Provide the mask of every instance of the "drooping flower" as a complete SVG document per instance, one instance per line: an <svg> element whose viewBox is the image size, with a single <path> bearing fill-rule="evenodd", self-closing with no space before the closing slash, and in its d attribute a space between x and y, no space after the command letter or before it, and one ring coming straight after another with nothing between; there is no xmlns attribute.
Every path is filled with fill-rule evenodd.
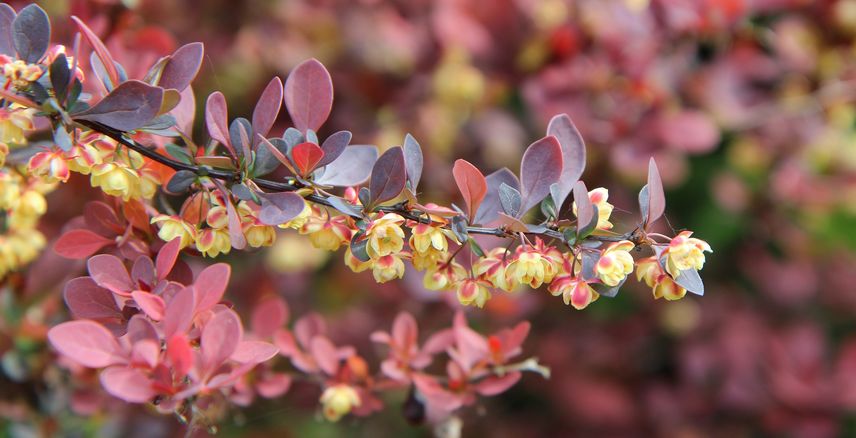
<svg viewBox="0 0 856 438"><path fill-rule="evenodd" d="M609 220L614 207L613 205L607 202L609 193L607 189L601 187L589 191L589 198L593 204L597 207L598 215L598 222L595 228L602 230L609 230L613 228L613 224ZM572 205L574 215L577 215L577 207L575 201Z"/></svg>
<svg viewBox="0 0 856 438"><path fill-rule="evenodd" d="M573 306L576 310L581 310L599 298L599 294L583 279L569 274L564 274L557 277L549 286L548 290L552 295L557 296L561 295L565 304Z"/></svg>
<svg viewBox="0 0 856 438"><path fill-rule="evenodd" d="M44 151L35 154L31 157L28 163L28 169L31 174L42 177L48 182L67 181L70 176L69 166L61 152Z"/></svg>
<svg viewBox="0 0 856 438"><path fill-rule="evenodd" d="M618 285L626 276L632 272L634 264L633 259L629 252L635 246L632 242L624 240L610 244L601 254L599 259L595 266L595 272L600 279L605 285L613 287Z"/></svg>
<svg viewBox="0 0 856 438"><path fill-rule="evenodd" d="M337 384L326 388L322 394L319 401L323 406L323 411L325 418L330 421L338 421L341 417L350 413L353 408L360 406L361 400L358 393L352 386L345 384Z"/></svg>
<svg viewBox="0 0 856 438"><path fill-rule="evenodd" d="M349 242L352 236L352 232L346 223L348 219L346 216L337 216L326 220L312 215L300 230L300 234L307 234L311 243L317 248L335 252L342 244Z"/></svg>
<svg viewBox="0 0 856 438"><path fill-rule="evenodd" d="M198 233L198 237L196 240L196 248L207 257L215 257L221 254L228 254L231 249L231 241L228 230L224 228L206 228Z"/></svg>
<svg viewBox="0 0 856 438"><path fill-rule="evenodd" d="M180 238L180 247L184 248L193 243L196 237L196 229L178 216L165 215L161 214L152 218L151 223L156 223L160 224L160 229L157 235L164 241L168 242L176 238Z"/></svg>
<svg viewBox="0 0 856 438"><path fill-rule="evenodd" d="M90 183L94 187L99 187L108 195L119 197L126 201L132 198L137 198L141 196L140 177L137 171L124 165L113 162L114 163L106 163L94 166L91 171Z"/></svg>
<svg viewBox="0 0 856 438"><path fill-rule="evenodd" d="M530 247L519 251L514 261L507 268L509 277L520 284L527 284L534 289L540 287L549 277L551 272L555 273L557 269L550 265L554 262L543 255L539 251Z"/></svg>
<svg viewBox="0 0 856 438"><path fill-rule="evenodd" d="M498 247L493 249L475 263L473 267L475 274L489 281L495 287L503 290L509 292L518 286L518 282L513 278L508 275L508 267L512 262L514 257L506 248Z"/></svg>
<svg viewBox="0 0 856 438"><path fill-rule="evenodd" d="M366 232L368 240L367 251L370 257L374 259L396 253L400 252L403 248L405 235L400 225L405 221L403 217L397 214L386 214L372 221Z"/></svg>
<svg viewBox="0 0 856 438"><path fill-rule="evenodd" d="M474 305L480 308L482 308L491 295L488 289L488 284L486 281L477 279L465 279L458 284L457 289L457 298L460 303L465 306Z"/></svg>
<svg viewBox="0 0 856 438"><path fill-rule="evenodd" d="M664 253L666 257L666 270L674 277L680 276L680 271L690 269L699 270L703 267L705 260L704 251L713 252L708 243L699 239L690 237L693 233L690 231L683 231L672 239Z"/></svg>
<svg viewBox="0 0 856 438"><path fill-rule="evenodd" d="M665 272L662 268L656 257L652 256L638 261L636 275L638 281L644 281L652 290L655 299L664 298L670 301L681 299L686 295L687 290L676 283L669 273Z"/></svg>
<svg viewBox="0 0 856 438"><path fill-rule="evenodd" d="M403 277L405 268L403 261L397 256L391 254L380 257L372 261L372 272L375 279L378 283L384 283L394 279Z"/></svg>

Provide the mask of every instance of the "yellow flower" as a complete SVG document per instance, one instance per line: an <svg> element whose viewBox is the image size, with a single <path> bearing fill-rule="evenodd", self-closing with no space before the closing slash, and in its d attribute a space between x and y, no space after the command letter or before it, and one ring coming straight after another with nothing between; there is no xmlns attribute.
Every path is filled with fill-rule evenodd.
<svg viewBox="0 0 856 438"><path fill-rule="evenodd" d="M437 269L426 272L423 278L423 284L426 289L433 290L443 290L450 289L456 285L459 281L467 276L466 270L457 262L446 262Z"/></svg>
<svg viewBox="0 0 856 438"><path fill-rule="evenodd" d="M178 216L171 216L162 214L152 218L151 223L160 223L160 229L157 235L164 241L169 242L176 238L180 238L180 247L184 248L193 243L196 237L196 229Z"/></svg>
<svg viewBox="0 0 856 438"><path fill-rule="evenodd" d="M678 285L674 281L670 276L662 275L661 279L653 289L653 294L655 299L664 298L669 301L679 300L686 295L686 289Z"/></svg>
<svg viewBox="0 0 856 438"><path fill-rule="evenodd" d="M68 168L72 171L85 175L89 174L94 166L102 163L103 161L102 157L98 150L90 144L75 144L66 154Z"/></svg>
<svg viewBox="0 0 856 438"><path fill-rule="evenodd" d="M19 187L20 177L16 174L12 174L0 168L0 209L10 209L17 205L20 194L20 185Z"/></svg>
<svg viewBox="0 0 856 438"><path fill-rule="evenodd" d="M525 249L518 254L516 259L509 264L507 268L509 277L520 284L527 284L534 289L540 287L548 276L548 272L555 267L550 266L553 262L534 249Z"/></svg>
<svg viewBox="0 0 856 438"><path fill-rule="evenodd" d="M485 281L474 279L467 279L460 282L457 287L457 298L461 304L466 306L473 305L482 308L486 302L491 296Z"/></svg>
<svg viewBox="0 0 856 438"><path fill-rule="evenodd" d="M373 259L400 252L403 248L405 235L400 225L404 222L404 218L397 214L386 214L374 220L368 228L366 232L368 239L367 251L370 257Z"/></svg>
<svg viewBox="0 0 856 438"><path fill-rule="evenodd" d="M272 245L275 240L276 236L275 230L272 226L251 224L244 223L243 230L248 244L252 247L258 248L259 247Z"/></svg>
<svg viewBox="0 0 856 438"><path fill-rule="evenodd" d="M137 171L119 164L113 163L104 163L93 167L91 173L90 182L93 187L99 187L108 195L119 197L126 201L132 198L137 198L141 196L140 177Z"/></svg>
<svg viewBox="0 0 856 438"><path fill-rule="evenodd" d="M203 255L210 257L215 257L220 254L228 254L231 249L231 243L228 230L222 229L206 228L200 232L196 242L196 247Z"/></svg>
<svg viewBox="0 0 856 438"><path fill-rule="evenodd" d="M28 216L41 216L47 211L47 202L42 194L34 190L27 190L20 195L16 211L17 213Z"/></svg>
<svg viewBox="0 0 856 438"><path fill-rule="evenodd" d="M347 218L344 216L339 216L325 220L321 219L320 217L312 216L300 230L300 234L308 234L312 244L317 248L333 251L337 250L341 245L350 241L352 233L350 228L346 224Z"/></svg>
<svg viewBox="0 0 856 438"><path fill-rule="evenodd" d="M473 269L475 274L488 280L495 287L503 290L509 292L516 288L519 284L515 279L510 277L508 269L513 260L513 255L503 247L493 248L485 257L480 259L474 264Z"/></svg>
<svg viewBox="0 0 856 438"><path fill-rule="evenodd" d="M614 207L613 205L607 202L608 198L608 190L605 188L597 188L590 191L588 194L591 201L597 208L598 212L598 222L595 228L602 230L609 230L613 228L613 224L609 220ZM574 215L577 215L577 207L575 201L572 205Z"/></svg>
<svg viewBox="0 0 856 438"><path fill-rule="evenodd" d="M371 260L364 262L355 257L352 253L349 246L345 252L345 263L353 272L357 273L362 272L372 267L372 262Z"/></svg>
<svg viewBox="0 0 856 438"><path fill-rule="evenodd" d="M23 89L28 87L30 82L37 80L42 74L41 68L36 64L29 64L22 60L14 60L3 65L3 75L17 88Z"/></svg>
<svg viewBox="0 0 856 438"><path fill-rule="evenodd" d="M384 283L398 278L402 278L404 274L405 268L403 261L398 257L394 255L386 255L373 260L372 269L372 273L375 279L379 283Z"/></svg>
<svg viewBox="0 0 856 438"><path fill-rule="evenodd" d="M704 251L712 252L711 248L706 242L699 239L690 237L693 233L689 231L683 231L673 238L665 252L666 256L666 270L674 277L679 277L680 271L690 269L699 270L703 267L705 260Z"/></svg>
<svg viewBox="0 0 856 438"><path fill-rule="evenodd" d="M320 402L323 406L323 412L325 417L330 421L336 422L343 416L348 414L353 408L361 405L361 399L355 389L349 385L345 384L338 384L333 386L327 387L320 397Z"/></svg>
<svg viewBox="0 0 856 438"><path fill-rule="evenodd" d="M34 130L33 119L36 110L30 108L23 108L16 106L9 108L0 108L0 142L18 144L23 144L27 143L24 131Z"/></svg>
<svg viewBox="0 0 856 438"><path fill-rule="evenodd" d="M42 177L47 182L51 183L60 181L65 182L70 177L69 168L65 158L58 152L53 152L45 151L34 154L28 162L28 171L33 175Z"/></svg>
<svg viewBox="0 0 856 438"><path fill-rule="evenodd" d="M650 288L654 288L658 281L662 271L656 258L652 256L638 261L636 272L637 281L644 281Z"/></svg>
<svg viewBox="0 0 856 438"><path fill-rule="evenodd" d="M448 244L446 230L442 228L420 223L412 228L412 235L409 241L410 248L415 252L426 253L433 250L435 251L446 252L448 249Z"/></svg>
<svg viewBox="0 0 856 438"><path fill-rule="evenodd" d="M581 310L599 298L599 294L587 283L581 277L575 277L569 274L559 275L547 289L552 295L557 296L561 295L565 304L573 306L576 310Z"/></svg>
<svg viewBox="0 0 856 438"><path fill-rule="evenodd" d="M283 229L290 228L298 230L305 225L310 217L313 213L313 209L308 203L304 202L304 207L302 211L295 217L289 221L283 224L278 225L278 227Z"/></svg>
<svg viewBox="0 0 856 438"><path fill-rule="evenodd" d="M2 142L0 142L0 167L4 166L5 164L6 157L8 156L9 152L9 148L7 144Z"/></svg>
<svg viewBox="0 0 856 438"><path fill-rule="evenodd" d="M217 205L210 208L207 213L206 218L206 222L211 228L222 229L228 227L228 212L226 207L221 206Z"/></svg>
<svg viewBox="0 0 856 438"><path fill-rule="evenodd" d="M632 242L624 240L610 244L602 253L595 267L596 274L605 285L613 287L618 285L626 276L632 272L634 264L633 259L629 252L635 246Z"/></svg>
<svg viewBox="0 0 856 438"><path fill-rule="evenodd" d="M643 281L651 288L655 299L664 298L670 301L681 299L686 295L686 289L678 285L671 276L663 270L656 257L652 256L641 260L637 262L637 271L636 276L639 281Z"/></svg>

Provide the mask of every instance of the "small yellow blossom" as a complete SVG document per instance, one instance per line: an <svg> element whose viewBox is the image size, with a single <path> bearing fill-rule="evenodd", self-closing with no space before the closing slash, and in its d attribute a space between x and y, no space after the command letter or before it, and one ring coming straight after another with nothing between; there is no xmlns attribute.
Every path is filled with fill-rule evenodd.
<svg viewBox="0 0 856 438"><path fill-rule="evenodd" d="M693 233L689 231L683 231L673 238L665 252L666 256L666 270L674 277L680 276L680 271L690 269L699 270L703 267L705 260L704 251L713 252L708 243L699 239L690 237Z"/></svg>
<svg viewBox="0 0 856 438"><path fill-rule="evenodd" d="M507 268L509 277L519 284L527 284L534 289L541 286L549 276L550 271L556 273L557 269L553 266L551 266L554 262L537 251L531 248L520 251L515 260L510 263Z"/></svg>
<svg viewBox="0 0 856 438"><path fill-rule="evenodd" d="M304 207L302 211L295 217L289 221L283 224L277 226L284 229L289 228L296 230L298 230L306 224L309 219L313 214L313 209L308 203L304 202Z"/></svg>
<svg viewBox="0 0 856 438"><path fill-rule="evenodd" d="M140 177L137 171L120 164L112 163L105 163L93 167L91 173L90 182L93 187L99 187L108 195L119 197L126 201L132 198L139 198L141 194Z"/></svg>
<svg viewBox="0 0 856 438"><path fill-rule="evenodd" d="M458 284L457 289L457 298L460 303L465 306L474 305L480 308L482 308L491 295L486 281L475 279L465 279Z"/></svg>
<svg viewBox="0 0 856 438"><path fill-rule="evenodd" d="M548 287L548 291L555 296L562 296L565 304L573 306L576 310L582 310L599 298L599 294L586 282L582 278L573 276L569 274L564 274L557 277Z"/></svg>
<svg viewBox="0 0 856 438"><path fill-rule="evenodd" d="M215 257L221 254L228 254L231 249L231 242L228 230L224 228L214 229L216 228L207 228L199 232L196 242L196 248L203 254L208 257Z"/></svg>
<svg viewBox="0 0 856 438"><path fill-rule="evenodd" d="M338 421L341 417L350 413L352 409L361 405L361 399L355 389L349 385L345 384L338 384L333 386L327 387L320 397L320 402L323 406L323 412L325 417L330 421Z"/></svg>
<svg viewBox="0 0 856 438"><path fill-rule="evenodd" d="M347 243L351 240L352 232L350 228L346 225L347 218L344 216L339 216L325 220L312 215L300 231L301 234L308 234L311 242L316 248L323 249L330 251L335 251L343 244Z"/></svg>
<svg viewBox="0 0 856 438"><path fill-rule="evenodd" d="M597 208L598 214L598 221L596 228L600 230L611 230L614 226L609 220L614 207L613 205L607 202L609 194L607 189L602 187L591 190L588 194L591 201ZM577 207L575 201L572 205L574 215L577 215Z"/></svg>
<svg viewBox="0 0 856 438"><path fill-rule="evenodd" d="M423 284L426 289L433 290L445 290L453 288L458 282L467 276L466 270L457 262L452 261L450 262L444 262L441 266L434 270L426 271L423 278Z"/></svg>
<svg viewBox="0 0 856 438"><path fill-rule="evenodd" d="M276 237L275 229L271 226L256 224L251 224L245 223L243 226L243 232L246 238L248 245L255 248L272 245Z"/></svg>
<svg viewBox="0 0 856 438"><path fill-rule="evenodd" d="M184 248L193 243L196 237L196 229L188 223L179 217L161 214L152 218L151 223L160 223L160 229L157 235L164 241L169 242L176 238L180 238L180 247Z"/></svg>
<svg viewBox="0 0 856 438"><path fill-rule="evenodd" d="M349 246L345 251L344 260L345 258L345 263L353 272L357 273L362 272L372 267L372 262L371 260L364 262L360 260L355 256L354 256L351 251Z"/></svg>
<svg viewBox="0 0 856 438"><path fill-rule="evenodd" d="M372 265L372 273L375 279L379 283L384 283L398 278L402 278L406 269L403 262L399 257L390 254L373 260Z"/></svg>
<svg viewBox="0 0 856 438"><path fill-rule="evenodd" d="M65 159L60 152L43 151L35 154L31 157L28 163L28 171L33 175L42 177L48 182L66 182L70 176L69 167Z"/></svg>
<svg viewBox="0 0 856 438"><path fill-rule="evenodd" d="M486 256L481 258L474 264L473 269L475 274L488 280L495 287L503 290L509 292L515 289L519 283L508 275L508 268L514 258L512 254L503 247L499 247L491 250Z"/></svg>
<svg viewBox="0 0 856 438"><path fill-rule="evenodd" d="M635 246L632 242L624 240L610 244L602 253L595 267L596 274L605 285L613 287L618 285L626 276L632 272L634 264L633 259L629 252Z"/></svg>
<svg viewBox="0 0 856 438"><path fill-rule="evenodd" d="M372 260L377 258L400 252L403 248L405 235L400 225L405 221L403 217L397 214L385 214L379 218L374 220L368 228L366 233L368 240L367 251Z"/></svg>
<svg viewBox="0 0 856 438"><path fill-rule="evenodd" d="M20 89L24 89L28 87L30 82L36 81L42 74L41 68L36 64L29 64L22 60L15 60L15 61L7 63L3 65L3 74L10 82L11 80L13 86Z"/></svg>

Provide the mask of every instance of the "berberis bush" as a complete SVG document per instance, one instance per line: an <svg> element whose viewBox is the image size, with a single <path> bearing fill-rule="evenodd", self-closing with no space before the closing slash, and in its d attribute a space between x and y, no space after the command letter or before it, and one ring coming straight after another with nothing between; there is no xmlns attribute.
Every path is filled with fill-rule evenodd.
<svg viewBox="0 0 856 438"><path fill-rule="evenodd" d="M480 398L498 395L517 383L527 371L549 378L548 366L524 354L528 321L486 336L470 328L462 310L447 318L450 327L421 336L414 316L402 310L388 331L375 331L370 340L386 346L387 356L375 371L353 346L334 344L320 315L308 313L289 326L290 307L277 295L258 302L247 325L224 295L231 273L229 264L214 263L194 274L188 262L274 244L279 227L306 236L314 247L342 253L343 262L355 272L369 271L379 284L403 278L410 264L427 289L452 292L462 306L481 308L494 295L526 288L544 289L575 309L584 309L603 296L614 297L633 273L652 290L654 299L678 300L688 292L704 294L699 272L711 247L685 230L672 237L650 231L665 209L664 191L655 161L650 159L647 184L640 190L638 226L627 231L613 229L608 190L588 187L580 180L587 162L584 142L568 115L554 116L545 135L526 148L517 174L505 167L487 174L462 158L454 162L451 173L460 192L460 205L439 205L419 197L424 160L420 143L410 135L381 154L375 146L352 144L352 133L343 130L321 138L317 134L332 110L334 91L329 72L314 58L293 68L284 83L275 76L261 94L250 117L231 118L222 92L209 94L204 107L205 139L193 138L195 107L191 85L204 59L203 44L193 42L154 62L141 77L133 79L86 23L73 17L79 31L70 47L52 43L49 16L35 4L17 11L0 4L0 54L4 83L0 96L0 210L0 276L25 268L47 244L35 226L48 207L44 195L77 172L107 196L86 205L84 215L67 227L52 249L62 257L85 260L89 275L67 281L62 295L73 319L51 327L46 337L79 385L101 385L108 394L129 403L145 404L198 426L214 426L226 406L247 406L255 397L280 398L297 378L317 384L322 415L333 422L347 415L368 415L384 407L380 393L397 390L407 394L405 414L412 420L441 424ZM294 126L275 134L271 132L283 104ZM181 209L174 211L162 196L182 197Z"/></svg>

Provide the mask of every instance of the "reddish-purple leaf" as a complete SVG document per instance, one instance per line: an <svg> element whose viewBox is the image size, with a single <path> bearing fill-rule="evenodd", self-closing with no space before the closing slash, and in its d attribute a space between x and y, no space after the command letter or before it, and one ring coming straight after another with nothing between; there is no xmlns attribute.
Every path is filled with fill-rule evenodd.
<svg viewBox="0 0 856 438"><path fill-rule="evenodd" d="M414 137L408 133L405 137L403 147L406 171L406 179L410 182L410 186L414 193L415 193L421 178L424 162L424 160L421 147Z"/></svg>
<svg viewBox="0 0 856 438"><path fill-rule="evenodd" d="M2 3L0 6L0 54L6 55L14 59L16 55L13 38L13 28L12 24L17 14L13 8L6 3Z"/></svg>
<svg viewBox="0 0 856 438"><path fill-rule="evenodd" d="M478 210L473 223L486 224L495 221L498 217L499 213L502 209L499 190L503 183L512 188L519 191L520 187L519 181L512 171L506 168L502 168L486 176L487 190L484 200Z"/></svg>
<svg viewBox="0 0 856 438"><path fill-rule="evenodd" d="M231 201L227 200L226 204L228 220L228 225L230 240L232 247L240 250L245 248L247 244L246 239L243 233L241 219ZM227 198L228 194L226 194Z"/></svg>
<svg viewBox="0 0 856 438"><path fill-rule="evenodd" d="M186 135L190 135L192 133L196 112L196 101L192 86L187 86L180 94L180 99L178 104L170 113L176 118L176 126L180 132Z"/></svg>
<svg viewBox="0 0 856 438"><path fill-rule="evenodd" d="M215 314L206 324L202 331L200 344L203 376L208 377L212 373L235 352L242 338L242 326L238 316L233 310L225 310Z"/></svg>
<svg viewBox="0 0 856 438"><path fill-rule="evenodd" d="M522 207L519 213L520 216L537 204L550 193L550 186L559 181L563 167L562 149L556 137L549 135L531 144L524 153L521 163L521 193L523 198Z"/></svg>
<svg viewBox="0 0 856 438"><path fill-rule="evenodd" d="M180 291L168 302L164 316L163 325L164 338L169 338L177 333L184 333L189 329L192 323L195 312L195 295L193 287L186 287Z"/></svg>
<svg viewBox="0 0 856 438"><path fill-rule="evenodd" d="M156 394L152 386L152 382L143 372L136 368L122 367L111 367L103 371L100 376L100 381L105 390L113 396L130 403L146 403L152 400Z"/></svg>
<svg viewBox="0 0 856 438"><path fill-rule="evenodd" d="M460 159L455 161L453 169L453 177L462 195L467 207L466 213L470 221L474 220L477 212L487 192L487 183L485 178L477 168L466 160Z"/></svg>
<svg viewBox="0 0 856 438"><path fill-rule="evenodd" d="M181 245L180 247L181 240L180 238L176 238L162 246L156 257L156 271L158 280L162 280L166 278L172 270L175 263L181 250Z"/></svg>
<svg viewBox="0 0 856 438"><path fill-rule="evenodd" d="M573 189L574 199L577 209L577 234L579 235L581 231L589 226L592 222L596 220L594 207L590 199L585 183L581 181L577 181Z"/></svg>
<svg viewBox="0 0 856 438"><path fill-rule="evenodd" d="M183 333L177 333L168 339L166 346L166 355L173 368L174 373L180 378L184 376L189 372L193 365L194 359L193 351L187 338Z"/></svg>
<svg viewBox="0 0 856 438"><path fill-rule="evenodd" d="M204 48L202 43L194 42L183 46L176 50L170 57L163 70L159 81L157 85L165 89L174 89L181 92L191 83L198 73L201 66L204 54Z"/></svg>
<svg viewBox="0 0 856 438"><path fill-rule="evenodd" d="M51 344L63 355L86 367L93 368L100 368L125 362L121 348L116 339L105 327L95 322L87 320L78 320L62 323L50 329L48 333L48 338Z"/></svg>
<svg viewBox="0 0 856 438"><path fill-rule="evenodd" d="M374 146L366 145L352 145L345 148L339 157L325 167L321 176L314 180L320 184L344 187L359 185L365 182L371 174L371 170L378 158L378 154L377 150Z"/></svg>
<svg viewBox="0 0 856 438"><path fill-rule="evenodd" d="M74 119L96 122L121 131L131 131L144 125L158 115L163 99L164 92L162 88L152 86L137 80L128 80L117 87L94 106L82 112L73 115Z"/></svg>
<svg viewBox="0 0 856 438"><path fill-rule="evenodd" d="M665 210L665 197L661 178L655 161L653 157L649 160L648 181L647 187L648 189L648 216L644 220L646 227L651 225L662 216Z"/></svg>
<svg viewBox="0 0 856 438"><path fill-rule="evenodd" d="M157 330L151 321L141 314L136 314L129 319L127 326L127 333L124 337L132 344L145 340L159 341L158 331Z"/></svg>
<svg viewBox="0 0 856 438"><path fill-rule="evenodd" d="M144 289L148 290L155 285L157 278L155 275L155 266L153 261L147 256L140 256L133 263L130 275L133 284L139 288L143 285L145 285Z"/></svg>
<svg viewBox="0 0 856 438"><path fill-rule="evenodd" d="M329 73L323 65L316 59L309 59L296 67L289 75L285 84L284 99L287 109L296 128L304 133L309 129L316 131L327 119L331 111L333 99L333 85Z"/></svg>
<svg viewBox="0 0 856 438"><path fill-rule="evenodd" d="M418 341L418 326L414 317L410 313L404 312L398 314L393 323L392 332L392 340L397 348L407 351L412 346L416 345Z"/></svg>
<svg viewBox="0 0 856 438"><path fill-rule="evenodd" d="M51 31L49 18L44 10L36 4L30 4L22 9L15 18L12 24L13 31L12 34L14 46L20 58L29 63L37 63L43 56L46 52L49 46L51 35Z"/></svg>
<svg viewBox="0 0 856 438"><path fill-rule="evenodd" d="M65 233L58 239L54 245L54 251L60 256L71 259L83 259L88 257L95 253L105 246L114 243L113 239L108 239L90 231L85 229L76 229Z"/></svg>
<svg viewBox="0 0 856 438"><path fill-rule="evenodd" d="M285 223L298 216L303 210L306 204L303 198L295 192L277 192L275 193L260 194L261 202L261 208L259 214L259 220L266 225L277 225Z"/></svg>
<svg viewBox="0 0 856 438"><path fill-rule="evenodd" d="M326 138L321 147L324 154L321 160L317 163L316 167L321 167L330 164L340 156L348 145L352 137L351 131L339 131Z"/></svg>
<svg viewBox="0 0 856 438"><path fill-rule="evenodd" d="M110 254L101 254L91 257L87 262L88 272L95 282L100 286L108 289L116 293L127 295L135 287L132 282L127 270L121 259Z"/></svg>
<svg viewBox="0 0 856 438"><path fill-rule="evenodd" d="M291 150L291 155L297 171L298 171L300 176L305 177L313 171L326 153L316 144L309 142L305 142L297 145Z"/></svg>
<svg viewBox="0 0 856 438"><path fill-rule="evenodd" d="M217 91L208 96L206 103L205 118L206 126L210 136L215 140L224 145L233 157L237 155L230 141L230 135L228 121L228 113L227 104L225 98L221 92Z"/></svg>
<svg viewBox="0 0 856 438"><path fill-rule="evenodd" d="M78 26L81 32L93 48L97 56L106 70L109 79L114 88L119 82L119 74L112 57L104 44L85 23L76 16L72 16L71 18Z"/></svg>
<svg viewBox="0 0 856 438"><path fill-rule="evenodd" d="M255 387L259 395L265 398L276 398L284 394L289 390L292 380L288 374L282 373L271 373L256 381Z"/></svg>
<svg viewBox="0 0 856 438"><path fill-rule="evenodd" d="M283 85L281 81L278 77L274 77L268 84L259 99L254 109L252 117L252 124L253 132L257 135L253 140L254 145L258 144L259 140L258 135L267 136L279 113L283 99Z"/></svg>
<svg viewBox="0 0 856 438"><path fill-rule="evenodd" d="M122 314L115 300L113 293L106 289L100 287L89 277L79 277L69 281L64 288L64 299L75 318L82 319L91 319L95 320L102 319L121 318Z"/></svg>
<svg viewBox="0 0 856 438"><path fill-rule="evenodd" d="M339 366L339 357L336 349L330 340L323 336L316 336L311 339L309 346L310 353L320 368L329 375L334 376Z"/></svg>
<svg viewBox="0 0 856 438"><path fill-rule="evenodd" d="M323 318L316 313L309 313L296 321L294 328L294 335L301 346L305 348L309 346L311 340L317 335L322 335L326 333L326 324Z"/></svg>
<svg viewBox="0 0 856 438"><path fill-rule="evenodd" d="M284 326L288 320L289 316L289 310L284 300L275 296L261 300L254 308L251 318L252 333L261 338L267 338L272 336L276 331Z"/></svg>
<svg viewBox="0 0 856 438"><path fill-rule="evenodd" d="M404 163L403 150L399 147L392 147L379 157L372 169L370 185L369 185L373 206L392 199L401 193L405 186L406 174Z"/></svg>
<svg viewBox="0 0 856 438"><path fill-rule="evenodd" d="M217 263L206 268L200 272L194 283L197 294L197 312L202 312L211 308L221 301L227 287L231 273L231 269L230 265L223 263Z"/></svg>
<svg viewBox="0 0 856 438"><path fill-rule="evenodd" d="M86 225L89 229L105 237L112 237L121 234L125 231L125 226L116 214L114 209L102 202L98 201L92 201L85 204L83 215Z"/></svg>
<svg viewBox="0 0 856 438"><path fill-rule="evenodd" d="M267 361L275 356L280 351L277 347L267 342L259 341L243 341L239 343L237 348L230 358L230 359L243 364L247 364L249 363L256 364Z"/></svg>
<svg viewBox="0 0 856 438"><path fill-rule="evenodd" d="M151 293L137 290L131 293L131 297L140 309L150 318L155 321L159 321L164 318L165 304L162 298Z"/></svg>
<svg viewBox="0 0 856 438"><path fill-rule="evenodd" d="M585 144L579 132L567 114L553 116L548 125L547 134L555 136L561 146L563 158L563 167L559 181L559 199L555 200L557 204L556 207L558 211L572 189L575 183L581 177L586 165L586 151Z"/></svg>

